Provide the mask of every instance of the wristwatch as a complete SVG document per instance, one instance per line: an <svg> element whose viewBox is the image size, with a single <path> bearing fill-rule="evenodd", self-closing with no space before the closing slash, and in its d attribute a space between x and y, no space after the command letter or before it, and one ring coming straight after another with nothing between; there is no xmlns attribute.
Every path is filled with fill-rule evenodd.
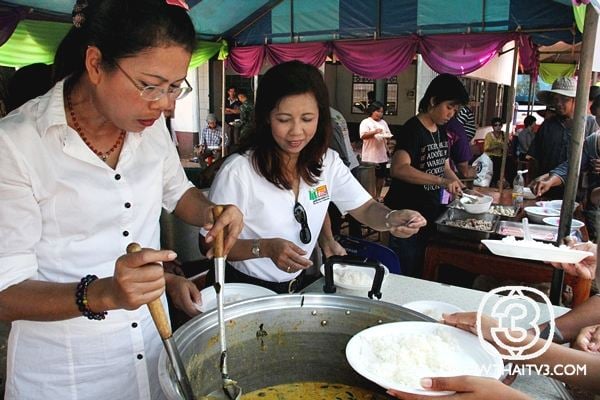
<svg viewBox="0 0 600 400"><path fill-rule="evenodd" d="M260 239L253 239L252 244L251 252L256 258L260 258L261 257L260 252Z"/></svg>

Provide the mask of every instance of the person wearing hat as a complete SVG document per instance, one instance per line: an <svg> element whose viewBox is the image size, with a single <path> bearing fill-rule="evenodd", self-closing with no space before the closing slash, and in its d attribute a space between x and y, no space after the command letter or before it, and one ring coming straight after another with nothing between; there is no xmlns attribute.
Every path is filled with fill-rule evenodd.
<svg viewBox="0 0 600 400"><path fill-rule="evenodd" d="M593 133L599 130L600 128L596 111L598 107L593 105L595 100L600 94L600 86L591 85L588 98L588 105L587 110L589 113L586 117L586 123L585 127L584 134L586 138Z"/></svg>
<svg viewBox="0 0 600 400"><path fill-rule="evenodd" d="M553 84L551 90L537 92L538 99L548 106L553 106L556 111L556 115L544 121L530 146L527 154L528 158L532 158L536 161L538 177L532 183L532 190L538 197L553 186L548 186L547 182L551 177L550 172L562 163L567 160L567 152L572 132L577 80L569 77L560 77ZM562 197L562 189L557 187L548 194L552 197Z"/></svg>
<svg viewBox="0 0 600 400"><path fill-rule="evenodd" d="M212 114L208 114L206 119L207 125L202 131L201 137L200 144L205 150L209 149L213 150L220 147L223 139L221 127L218 125L216 115L211 113ZM228 142L228 138L226 133L224 137L225 141L224 145L227 146Z"/></svg>

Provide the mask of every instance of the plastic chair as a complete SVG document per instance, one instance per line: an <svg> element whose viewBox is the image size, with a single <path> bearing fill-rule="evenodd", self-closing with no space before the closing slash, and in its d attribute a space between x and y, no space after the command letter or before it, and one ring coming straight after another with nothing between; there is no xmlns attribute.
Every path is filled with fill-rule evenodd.
<svg viewBox="0 0 600 400"><path fill-rule="evenodd" d="M352 255L372 259L378 261L387 267L391 273L398 274L402 274L402 269L398 258L393 250L381 244L374 242L347 236L338 236L337 240L347 251L348 255Z"/></svg>

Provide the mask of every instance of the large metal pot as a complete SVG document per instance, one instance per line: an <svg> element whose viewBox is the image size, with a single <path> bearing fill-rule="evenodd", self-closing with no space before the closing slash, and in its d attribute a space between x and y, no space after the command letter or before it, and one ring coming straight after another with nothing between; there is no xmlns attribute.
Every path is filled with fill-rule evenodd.
<svg viewBox="0 0 600 400"><path fill-rule="evenodd" d="M351 296L312 294L298 295L280 295L246 300L227 306L225 312L227 331L229 375L237 380L245 393L271 385L307 381L339 383L371 389L384 395L384 390L356 374L346 361L345 348L348 341L354 334L371 326L386 322L410 320L432 320L423 315L390 303ZM193 319L176 331L174 336L196 396L202 396L220 388L222 383L219 366L220 350L218 340L217 315L214 311ZM161 387L169 400L182 400L164 349L159 358L159 375Z"/></svg>

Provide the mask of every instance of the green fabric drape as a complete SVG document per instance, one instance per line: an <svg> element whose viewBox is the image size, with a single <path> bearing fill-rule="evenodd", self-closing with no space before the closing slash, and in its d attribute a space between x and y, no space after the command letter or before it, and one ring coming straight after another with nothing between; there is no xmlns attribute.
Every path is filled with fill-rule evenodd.
<svg viewBox="0 0 600 400"><path fill-rule="evenodd" d="M583 34L586 9L586 5L585 4L583 5L575 6L574 4L573 9L574 16L578 30Z"/></svg>
<svg viewBox="0 0 600 400"><path fill-rule="evenodd" d="M35 63L52 64L57 47L72 25L67 23L51 22L32 20L23 20L18 25L13 34L5 44L0 47L0 66L19 67ZM223 39L221 42L214 42L198 41L196 50L192 56L189 68L194 68L206 62L218 53L220 61L228 57L228 43Z"/></svg>
<svg viewBox="0 0 600 400"><path fill-rule="evenodd" d="M219 59L222 60L228 56L227 43L224 39L220 42L216 42L198 41L196 49L192 55L189 67L190 69L195 68L211 59L215 54L219 53Z"/></svg>
<svg viewBox="0 0 600 400"><path fill-rule="evenodd" d="M17 26L13 34L4 45L0 47L0 65L11 67L19 67L35 63L39 63L52 64L55 52L60 42L70 28L72 24L65 23L49 22L33 20L23 20Z"/></svg>
<svg viewBox="0 0 600 400"><path fill-rule="evenodd" d="M551 84L558 78L562 76L570 77L574 76L576 69L576 64L546 63L540 63L539 74L543 81L549 84Z"/></svg>

